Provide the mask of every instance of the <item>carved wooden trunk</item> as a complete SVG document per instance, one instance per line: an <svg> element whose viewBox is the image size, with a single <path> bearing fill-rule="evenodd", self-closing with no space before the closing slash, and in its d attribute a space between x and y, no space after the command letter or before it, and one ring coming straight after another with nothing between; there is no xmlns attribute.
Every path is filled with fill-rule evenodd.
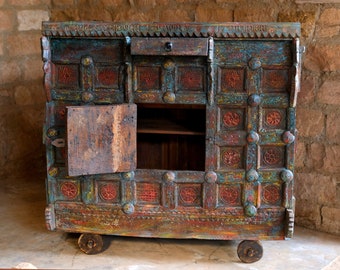
<svg viewBox="0 0 340 270"><path fill-rule="evenodd" d="M47 195L46 222L50 230L85 233L85 239L79 241L87 253L94 253L98 238L90 235L106 234L147 237L264 240L290 238L293 232L294 214L293 183L295 136L295 109L300 77L299 23L160 24L156 23L44 22L42 42L45 78L44 82L47 98L44 138L47 151Z"/></svg>

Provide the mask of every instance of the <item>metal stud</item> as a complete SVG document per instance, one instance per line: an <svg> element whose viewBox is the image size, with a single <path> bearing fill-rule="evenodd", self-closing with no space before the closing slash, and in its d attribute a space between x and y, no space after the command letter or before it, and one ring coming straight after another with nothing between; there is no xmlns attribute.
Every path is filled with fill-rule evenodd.
<svg viewBox="0 0 340 270"><path fill-rule="evenodd" d="M284 182L289 182L293 180L294 176L293 172L291 170L285 169L281 172L280 176L281 178Z"/></svg>
<svg viewBox="0 0 340 270"><path fill-rule="evenodd" d="M205 181L208 183L215 183L217 179L217 174L213 171L208 171L207 173L206 171L205 177Z"/></svg>
<svg viewBox="0 0 340 270"><path fill-rule="evenodd" d="M261 102L261 100L262 100L260 95L256 94L253 94L249 96L248 101L248 105L252 106L253 107L259 106Z"/></svg>
<svg viewBox="0 0 340 270"><path fill-rule="evenodd" d="M258 180L259 176L258 172L254 169L252 169L248 171L246 175L246 178L248 182L254 182Z"/></svg>

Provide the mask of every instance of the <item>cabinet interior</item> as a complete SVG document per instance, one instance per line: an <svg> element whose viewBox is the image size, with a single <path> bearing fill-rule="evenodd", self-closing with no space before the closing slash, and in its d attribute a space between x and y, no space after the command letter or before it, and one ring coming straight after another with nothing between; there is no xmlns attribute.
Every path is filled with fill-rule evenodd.
<svg viewBox="0 0 340 270"><path fill-rule="evenodd" d="M205 165L205 144L206 114L205 105L182 105L178 104L174 105L162 104L137 104L137 169L144 169L182 170L193 170L204 171Z"/></svg>

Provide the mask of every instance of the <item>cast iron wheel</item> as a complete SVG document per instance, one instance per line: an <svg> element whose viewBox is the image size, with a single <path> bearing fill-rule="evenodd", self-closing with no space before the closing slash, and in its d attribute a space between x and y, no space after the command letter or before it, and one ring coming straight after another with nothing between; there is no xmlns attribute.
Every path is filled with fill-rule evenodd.
<svg viewBox="0 0 340 270"><path fill-rule="evenodd" d="M97 254L101 252L103 248L103 240L101 235L95 234L81 234L78 240L78 244L80 249L81 250L85 253L89 255L93 254Z"/></svg>
<svg viewBox="0 0 340 270"><path fill-rule="evenodd" d="M260 242L261 241L248 240L244 240L238 245L237 252L238 256L242 262L247 263L252 263L257 261L261 259L263 254L263 248Z"/></svg>

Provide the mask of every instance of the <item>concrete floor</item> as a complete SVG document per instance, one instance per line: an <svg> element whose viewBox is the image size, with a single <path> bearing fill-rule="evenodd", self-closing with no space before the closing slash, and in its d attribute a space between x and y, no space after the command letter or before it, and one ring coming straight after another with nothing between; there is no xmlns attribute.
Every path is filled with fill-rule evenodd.
<svg viewBox="0 0 340 270"><path fill-rule="evenodd" d="M102 253L95 255L86 255L79 250L77 244L78 235L59 232L50 232L45 229L44 216L45 198L43 176L39 176L35 178L25 179L21 178L11 179L1 179L0 200L0 268L12 268L22 262L29 262L40 269L104 269L127 270L174 269L227 269L272 270L281 269L288 270L292 269L297 270L311 269L340 270L340 237L296 227L294 239L287 241L263 241L264 254L261 260L252 264L245 264L240 262L236 253L238 241L213 241L129 238L105 236L106 248Z"/></svg>

